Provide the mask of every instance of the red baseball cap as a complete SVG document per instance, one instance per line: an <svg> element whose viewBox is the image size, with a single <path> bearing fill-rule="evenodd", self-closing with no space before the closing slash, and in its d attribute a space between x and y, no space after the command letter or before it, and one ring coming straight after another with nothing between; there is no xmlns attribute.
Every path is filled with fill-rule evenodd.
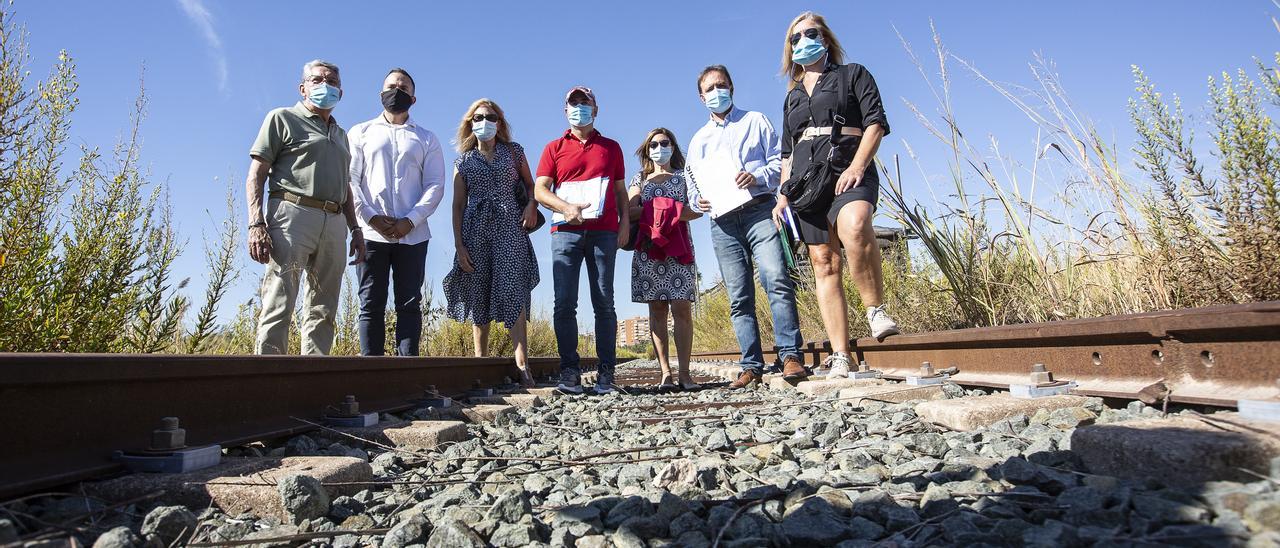
<svg viewBox="0 0 1280 548"><path fill-rule="evenodd" d="M575 86L568 91L565 98L566 104L570 100L575 93L581 93L586 96L592 105L596 105L596 98L593 91L589 88L585 86Z"/></svg>

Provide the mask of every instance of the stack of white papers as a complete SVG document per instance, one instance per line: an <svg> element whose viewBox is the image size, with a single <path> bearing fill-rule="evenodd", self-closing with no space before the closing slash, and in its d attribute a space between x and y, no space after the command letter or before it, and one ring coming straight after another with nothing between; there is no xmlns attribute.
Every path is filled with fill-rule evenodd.
<svg viewBox="0 0 1280 548"><path fill-rule="evenodd" d="M602 212L605 198L609 189L610 177L599 177L580 181L567 181L559 183L554 193L561 199L571 204L588 204L581 210L583 221L600 218ZM567 221L563 214L556 212L552 215L551 224L556 225L565 224Z"/></svg>
<svg viewBox="0 0 1280 548"><path fill-rule="evenodd" d="M714 219L739 207L752 199L752 195L749 189L737 188L736 177L742 170L738 163L726 154L713 154L688 166L692 177L702 198L710 202L711 206L710 216Z"/></svg>

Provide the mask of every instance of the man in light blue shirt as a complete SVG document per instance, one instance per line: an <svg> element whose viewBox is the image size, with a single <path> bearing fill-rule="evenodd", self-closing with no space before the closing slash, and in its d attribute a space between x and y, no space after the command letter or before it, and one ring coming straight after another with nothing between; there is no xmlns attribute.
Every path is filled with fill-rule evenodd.
<svg viewBox="0 0 1280 548"><path fill-rule="evenodd" d="M742 355L743 374L729 386L734 389L746 388L761 379L764 367L762 347L755 310L755 292L752 280L752 265L756 266L772 312L775 340L785 379L796 379L808 376L799 348L802 343L793 283L785 264L781 238L773 222L771 212L777 202L774 197L780 183L781 161L780 140L768 118L761 113L737 108L732 102L733 86L728 69L720 64L704 68L698 78L699 98L711 112L710 121L694 135L688 149L688 162L692 166L709 157L726 155L742 167L735 180L739 189L749 189L753 197L750 201L711 220L712 241L731 304L731 318ZM689 194L692 207L699 212L708 211L716 196L702 196L692 180Z"/></svg>

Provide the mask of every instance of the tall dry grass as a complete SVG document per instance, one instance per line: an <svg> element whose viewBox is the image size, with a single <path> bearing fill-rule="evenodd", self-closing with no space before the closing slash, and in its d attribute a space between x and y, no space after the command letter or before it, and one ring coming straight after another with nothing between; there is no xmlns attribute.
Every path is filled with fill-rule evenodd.
<svg viewBox="0 0 1280 548"><path fill-rule="evenodd" d="M1258 59L1254 73L1241 69L1208 78L1207 123L1198 125L1184 111L1180 97L1166 98L1139 67L1133 67L1136 95L1127 103L1137 139L1125 152L1104 138L1090 119L1076 109L1052 62L1038 56L1030 65L1030 85L1002 84L947 49L936 29L927 63L903 40L903 46L937 104L927 109L909 101L903 103L946 158L946 170L932 178L910 142L905 157L881 158L883 201L887 215L918 237L904 260L885 261L886 302L906 332L1055 320L1206 305L1280 299L1280 131L1272 115L1280 105L1280 51L1268 60ZM957 71L985 84L1035 125L1033 154L1019 159L1004 151L995 136L973 143L970 135L990 135L982 128L962 127L951 87ZM696 309L695 347L704 350L725 348L732 339L728 300L720 286L703 296ZM802 333L808 341L825 339L809 272L803 263L796 273ZM851 283L845 284L854 337L866 334L861 305ZM757 313L766 347L772 345L768 305L757 289ZM925 200L902 191L904 180L923 181L934 197ZM1194 141L1199 133L1208 145Z"/></svg>

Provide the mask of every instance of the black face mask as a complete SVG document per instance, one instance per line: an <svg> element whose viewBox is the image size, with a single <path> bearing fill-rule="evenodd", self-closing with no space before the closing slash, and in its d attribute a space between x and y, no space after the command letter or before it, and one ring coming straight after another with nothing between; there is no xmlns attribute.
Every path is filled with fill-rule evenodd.
<svg viewBox="0 0 1280 548"><path fill-rule="evenodd" d="M389 112L394 114L398 114L408 111L413 101L413 97L408 93L399 89L390 89L384 91L380 94L383 107Z"/></svg>

